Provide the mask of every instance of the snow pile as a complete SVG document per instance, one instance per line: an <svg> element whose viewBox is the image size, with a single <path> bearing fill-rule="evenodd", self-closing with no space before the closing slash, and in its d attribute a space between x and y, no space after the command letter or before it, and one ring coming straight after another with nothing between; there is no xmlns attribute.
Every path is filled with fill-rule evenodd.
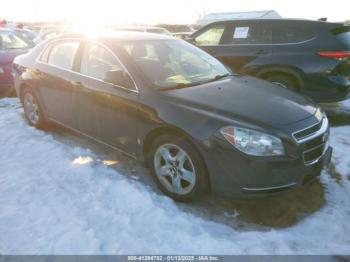
<svg viewBox="0 0 350 262"><path fill-rule="evenodd" d="M335 117L339 118L340 117L344 117L348 119L350 116L350 99L347 99L347 100L336 103L326 103L322 104L322 106L326 111L328 116L331 117Z"/></svg>
<svg viewBox="0 0 350 262"><path fill-rule="evenodd" d="M321 178L325 187L327 205L292 227L279 230L272 229L266 232L250 231L237 231L227 226L202 219L192 214L181 211L173 201L152 191L142 183L119 174L115 170L95 161L96 156L83 148L71 147L56 140L48 133L29 127L22 117L22 111L16 99L2 99L0 103L0 142L1 146L0 163L0 254L7 254L188 254L323 254L350 254L350 182L347 176L350 176L350 145L348 141L350 134L350 127L340 127L332 130L332 143L335 147L335 161L339 167L340 179L334 179L325 173Z"/></svg>

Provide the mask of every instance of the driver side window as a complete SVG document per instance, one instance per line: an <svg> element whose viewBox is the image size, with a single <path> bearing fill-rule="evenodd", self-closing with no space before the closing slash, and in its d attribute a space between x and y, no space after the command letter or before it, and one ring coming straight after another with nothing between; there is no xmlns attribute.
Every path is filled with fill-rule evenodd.
<svg viewBox="0 0 350 262"><path fill-rule="evenodd" d="M88 44L84 51L82 58L80 72L85 75L96 79L104 81L108 71L114 71L123 70L121 65L112 53L103 47L99 45L91 43L92 44Z"/></svg>

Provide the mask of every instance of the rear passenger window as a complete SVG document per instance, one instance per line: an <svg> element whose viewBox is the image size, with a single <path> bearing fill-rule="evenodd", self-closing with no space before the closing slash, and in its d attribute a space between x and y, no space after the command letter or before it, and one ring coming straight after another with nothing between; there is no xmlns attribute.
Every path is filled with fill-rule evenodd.
<svg viewBox="0 0 350 262"><path fill-rule="evenodd" d="M195 44L199 46L218 45L219 45L220 41L224 31L225 27L224 25L220 25L222 26L217 26L210 28L195 38Z"/></svg>
<svg viewBox="0 0 350 262"><path fill-rule="evenodd" d="M243 25L234 25L228 34L227 39L223 40L225 44L232 44L236 45L245 44L271 44L272 42L272 30L270 25L262 24L251 25L247 25L241 24Z"/></svg>
<svg viewBox="0 0 350 262"><path fill-rule="evenodd" d="M275 25L273 31L273 42L276 43L296 43L305 41L313 38L314 37L314 33L311 27L306 25L298 24L281 24L279 25Z"/></svg>
<svg viewBox="0 0 350 262"><path fill-rule="evenodd" d="M51 45L48 45L45 49L40 56L39 61L47 63L48 61L49 56L51 48Z"/></svg>
<svg viewBox="0 0 350 262"><path fill-rule="evenodd" d="M73 69L74 61L76 53L79 47L79 42L62 42L52 46L49 56L48 60L48 64L54 65L64 69L71 70Z"/></svg>

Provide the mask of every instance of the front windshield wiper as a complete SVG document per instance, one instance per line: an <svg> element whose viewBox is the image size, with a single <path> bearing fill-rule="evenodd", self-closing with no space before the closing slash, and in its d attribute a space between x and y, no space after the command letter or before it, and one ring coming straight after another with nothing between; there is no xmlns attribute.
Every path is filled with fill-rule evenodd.
<svg viewBox="0 0 350 262"><path fill-rule="evenodd" d="M218 75L217 75L213 78L206 81L197 82L191 83L177 83L176 85L164 88L161 89L164 91L166 91L171 90L184 88L196 86L212 82L225 78L229 76L232 76L232 74L226 73L228 74Z"/></svg>
<svg viewBox="0 0 350 262"><path fill-rule="evenodd" d="M202 84L202 82L197 82L193 83L177 83L176 85L168 87L162 88L162 91L166 91L171 90L185 88L195 86Z"/></svg>
<svg viewBox="0 0 350 262"><path fill-rule="evenodd" d="M233 75L228 73L226 74L220 75L216 75L214 78L209 80L203 83L205 83L213 82L227 77L229 76L231 76Z"/></svg>

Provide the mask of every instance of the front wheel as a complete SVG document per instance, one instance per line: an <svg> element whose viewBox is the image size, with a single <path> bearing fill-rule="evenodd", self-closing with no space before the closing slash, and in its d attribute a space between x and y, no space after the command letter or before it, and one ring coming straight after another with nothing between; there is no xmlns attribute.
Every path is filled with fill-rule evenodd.
<svg viewBox="0 0 350 262"><path fill-rule="evenodd" d="M35 94L30 88L27 88L23 90L22 101L24 109L25 116L29 124L35 127L40 129L44 128L46 122L43 114L38 100Z"/></svg>
<svg viewBox="0 0 350 262"><path fill-rule="evenodd" d="M157 139L152 146L152 155L153 159L152 164L152 168L158 185L163 193L178 201L191 201L199 198L206 190L208 185L207 180L206 168L199 154L187 140L175 136L165 135Z"/></svg>

